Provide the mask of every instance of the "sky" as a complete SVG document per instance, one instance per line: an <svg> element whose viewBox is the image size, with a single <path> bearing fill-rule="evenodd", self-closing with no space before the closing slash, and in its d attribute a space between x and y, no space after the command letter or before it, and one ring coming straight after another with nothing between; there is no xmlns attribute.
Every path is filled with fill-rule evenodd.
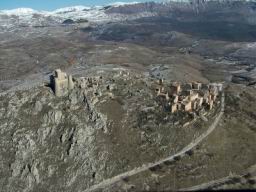
<svg viewBox="0 0 256 192"><path fill-rule="evenodd" d="M0 0L0 10L6 9L25 8L30 8L38 10L48 10L48 11L69 6L73 6L80 5L89 6L102 5L106 5L110 4L114 2L132 2L137 1L135 2L140 2L151 1L149 0ZM155 1L159 1L161 0L157 0Z"/></svg>

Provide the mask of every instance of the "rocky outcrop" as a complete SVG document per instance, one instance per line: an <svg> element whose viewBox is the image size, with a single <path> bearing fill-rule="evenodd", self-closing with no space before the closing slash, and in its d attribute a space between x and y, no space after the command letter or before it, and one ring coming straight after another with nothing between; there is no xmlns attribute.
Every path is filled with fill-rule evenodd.
<svg viewBox="0 0 256 192"><path fill-rule="evenodd" d="M79 191L96 179L100 179L100 175L95 176L95 170L100 171L102 166L96 154L95 135L97 130L103 130L106 125L105 120L101 114L97 111L91 103L91 97L79 89L75 89L64 99L59 99L52 94L49 88L45 87L39 87L34 90L21 91L10 93L4 96L0 96L0 161L1 177L0 175L1 190L6 191L37 191L41 189L47 189L51 191L58 191L61 185L62 191ZM92 178L85 181L83 180L84 185L76 185L81 178ZM101 157L106 159L106 156Z"/></svg>

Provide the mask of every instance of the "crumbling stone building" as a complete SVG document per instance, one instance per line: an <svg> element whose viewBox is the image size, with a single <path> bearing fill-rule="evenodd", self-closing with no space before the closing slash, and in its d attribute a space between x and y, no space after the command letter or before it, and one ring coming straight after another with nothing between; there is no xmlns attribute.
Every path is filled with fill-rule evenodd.
<svg viewBox="0 0 256 192"><path fill-rule="evenodd" d="M166 101L170 107L170 110L173 114L177 111L191 112L201 110L204 104L210 110L212 109L215 101L216 101L217 97L219 91L222 91L222 84L204 84L197 82L182 84L178 82L175 82L165 88L162 80L160 81L159 82L159 87L155 90L157 90L157 96L166 99Z"/></svg>
<svg viewBox="0 0 256 192"><path fill-rule="evenodd" d="M192 111L192 102L189 100L184 100L186 101L182 101L181 104L181 109L184 111Z"/></svg>

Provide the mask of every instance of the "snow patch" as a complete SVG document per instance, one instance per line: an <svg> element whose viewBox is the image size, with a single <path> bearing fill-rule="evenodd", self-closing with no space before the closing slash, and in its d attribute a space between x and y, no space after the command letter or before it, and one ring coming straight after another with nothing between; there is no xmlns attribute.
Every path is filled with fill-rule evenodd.
<svg viewBox="0 0 256 192"><path fill-rule="evenodd" d="M115 7L116 7L128 5L138 4L140 3L135 1L133 2L115 2L108 5Z"/></svg>
<svg viewBox="0 0 256 192"><path fill-rule="evenodd" d="M61 13L74 12L87 11L91 10L91 7L81 6L71 6L73 7L68 7L57 9L51 13L59 14Z"/></svg>
<svg viewBox="0 0 256 192"><path fill-rule="evenodd" d="M249 43L245 46L249 49L255 49L256 47L256 42L252 43Z"/></svg>

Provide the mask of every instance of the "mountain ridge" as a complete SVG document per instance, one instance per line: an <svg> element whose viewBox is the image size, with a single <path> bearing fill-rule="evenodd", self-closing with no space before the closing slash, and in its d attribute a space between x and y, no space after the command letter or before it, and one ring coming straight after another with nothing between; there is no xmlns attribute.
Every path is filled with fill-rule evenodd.
<svg viewBox="0 0 256 192"><path fill-rule="evenodd" d="M125 3L116 2L107 6L94 6L90 7L81 5L62 8L51 11L39 11L29 8L21 8L10 10L0 10L0 25L5 28L11 28L17 26L50 26L63 24L64 20L71 19L75 21L85 19L91 23L102 24L110 22L117 22L128 21L142 18L161 17L172 19L179 21L191 22L198 21L209 22L221 19L224 21L230 22L237 21L252 25L256 25L256 4L255 0L249 0L245 1L239 0L235 1L223 0L194 0L186 1L170 0L172 1L158 2L153 2L155 1L141 3L137 2Z"/></svg>

